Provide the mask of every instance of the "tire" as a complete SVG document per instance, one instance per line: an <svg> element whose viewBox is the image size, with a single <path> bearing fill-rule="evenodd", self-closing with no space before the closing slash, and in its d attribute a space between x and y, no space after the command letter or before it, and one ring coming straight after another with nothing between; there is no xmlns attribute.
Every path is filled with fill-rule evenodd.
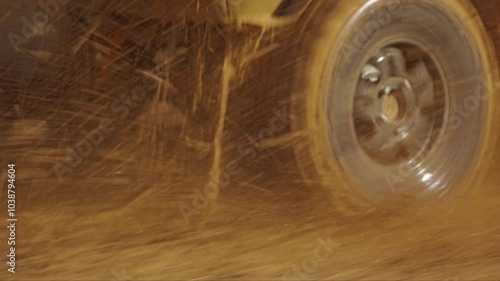
<svg viewBox="0 0 500 281"><path fill-rule="evenodd" d="M496 137L494 133L497 117L495 110L497 95L495 85L498 75L494 48L473 6L467 0L388 0L378 1L356 0L339 0L317 3L307 16L301 46L304 50L297 71L297 83L292 100L294 116L293 131L305 133L304 141L295 147L295 154L303 176L307 182L317 182L330 190L340 205L352 210L364 206L402 207L447 206L451 202L460 202L471 188L479 185L491 163L490 158Z"/></svg>

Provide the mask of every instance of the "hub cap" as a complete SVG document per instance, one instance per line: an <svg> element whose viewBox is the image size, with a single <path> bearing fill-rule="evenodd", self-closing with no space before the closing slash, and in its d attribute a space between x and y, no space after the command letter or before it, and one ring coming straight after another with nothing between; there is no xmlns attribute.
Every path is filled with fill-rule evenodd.
<svg viewBox="0 0 500 281"><path fill-rule="evenodd" d="M354 99L354 110L353 115L357 139L366 154L379 163L392 163L413 158L424 150L429 148L427 144L434 131L440 129L435 127L441 116L430 116L426 113L433 105L435 98L441 98L435 93L433 79L421 55L412 68L407 68L407 59L402 48L390 46L378 50L365 64L360 75ZM409 53L422 54L422 50L416 47L404 46ZM429 57L425 57L428 62L432 61ZM435 81L441 77L434 77Z"/></svg>

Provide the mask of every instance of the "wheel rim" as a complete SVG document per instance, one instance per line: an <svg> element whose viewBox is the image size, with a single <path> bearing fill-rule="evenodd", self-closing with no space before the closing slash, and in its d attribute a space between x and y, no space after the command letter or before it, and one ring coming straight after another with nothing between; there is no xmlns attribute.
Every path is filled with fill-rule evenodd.
<svg viewBox="0 0 500 281"><path fill-rule="evenodd" d="M487 125L487 111L486 88L483 82L486 72L473 41L466 35L459 19L454 18L445 5L408 0L400 5L398 13L393 15L391 22L369 35L363 43L356 46L357 52L353 55L352 50L345 51L332 71L338 74L330 79L327 94L327 110L329 114L330 136L335 155L348 179L365 194L373 198L383 200L402 199L401 195L415 197L442 196L463 181L477 160ZM370 3L358 12L346 28L342 42L356 42L356 34L352 32L354 26L368 26L377 13L387 13L387 6L379 1ZM457 69L464 66L469 66L469 70Z"/></svg>
<svg viewBox="0 0 500 281"><path fill-rule="evenodd" d="M442 77L440 71L432 71L428 69L439 69L431 57L418 47L407 44L395 46L387 46L375 52L365 64L359 77L354 95L354 108L353 112L354 128L360 148L374 161L383 164L397 163L403 161L413 161L423 153L432 149L433 136L443 134L443 122L449 110L448 97L449 93L443 89ZM412 60L411 67L407 66L407 59ZM439 87L441 91L434 91Z"/></svg>

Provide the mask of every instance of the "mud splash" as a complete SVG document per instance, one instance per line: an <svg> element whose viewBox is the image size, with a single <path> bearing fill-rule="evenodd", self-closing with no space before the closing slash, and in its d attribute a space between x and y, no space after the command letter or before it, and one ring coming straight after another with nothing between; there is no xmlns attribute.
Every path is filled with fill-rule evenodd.
<svg viewBox="0 0 500 281"><path fill-rule="evenodd" d="M292 52L284 42L298 35L294 30L225 25L215 20L205 23L181 17L186 5L176 3L145 5L140 1L96 1L91 5L78 1L70 1L49 17L47 24L33 35L15 50L8 45L0 51L0 123L3 139L0 145L0 161L3 167L14 160L17 166L18 236L18 279L115 280L239 279L244 280L277 279L293 280L324 279L498 279L500 259L499 191L500 178L492 172L484 186L479 187L461 207L450 214L413 215L377 210L345 214L333 205L330 192L302 177L290 148L301 143L303 132L291 131L287 85L293 82ZM1 35L5 37L11 31L23 37L23 16L30 21L40 9L28 1L8 1L0 4ZM500 41L496 5L490 1L477 1L498 48ZM0 250L6 251L7 233L0 232ZM2 187L0 209L7 210L6 190ZM0 272L0 280L14 279L3 265ZM1 168L2 186L7 178L7 168ZM279 70L281 80L272 79Z"/></svg>

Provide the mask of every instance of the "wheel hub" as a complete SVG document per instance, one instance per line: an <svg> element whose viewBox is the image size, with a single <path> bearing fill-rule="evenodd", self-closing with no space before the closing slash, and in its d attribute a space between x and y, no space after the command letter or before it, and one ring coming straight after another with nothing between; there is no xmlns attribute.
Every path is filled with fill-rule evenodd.
<svg viewBox="0 0 500 281"><path fill-rule="evenodd" d="M408 69L406 59L402 50L396 47L390 46L381 49L374 54L363 67L359 80L354 100L355 107L353 116L358 140L365 152L376 161L386 163L401 160L407 160L419 152L414 149L415 144L422 144L434 130L432 122L426 115L425 108L431 105L435 96L433 80L424 62L419 60L412 69Z"/></svg>

